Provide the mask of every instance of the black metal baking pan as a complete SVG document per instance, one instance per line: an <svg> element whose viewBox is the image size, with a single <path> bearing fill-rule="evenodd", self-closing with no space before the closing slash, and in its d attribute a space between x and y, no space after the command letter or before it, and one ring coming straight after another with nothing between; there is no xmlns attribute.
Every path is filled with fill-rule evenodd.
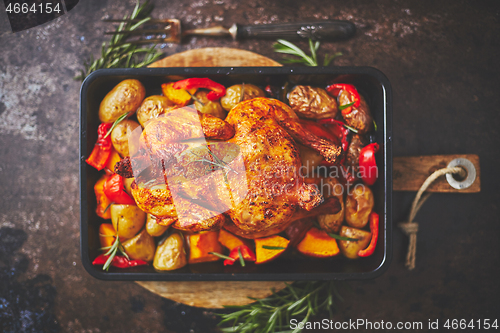
<svg viewBox="0 0 500 333"><path fill-rule="evenodd" d="M80 95L80 194L81 254L84 267L94 277L106 280L186 281L227 281L246 280L250 281L291 280L324 280L369 279L378 276L386 270L392 258L392 92L390 83L384 74L374 68L366 67L245 67L203 68L190 68L114 69L98 70L87 77L82 85ZM92 261L99 253L98 226L104 221L95 214L96 203L93 187L100 175L98 171L86 164L85 160L89 155L97 138L97 128L99 124L98 113L100 102L111 89L122 80L132 78L137 79L143 83L146 89L146 95L159 94L161 84L168 81L167 77L173 75L188 77L207 77L225 85L246 82L263 86L270 84L280 85L287 81L297 84L324 86L333 79L341 82L354 84L369 103L373 115L378 127L375 137L382 150L376 155L379 168L379 179L372 188L375 199L375 210L380 216L379 242L374 254L370 257L351 260L339 256L328 259L316 259L305 257L280 258L268 264L259 265L251 264L242 267L224 266L221 261L189 265L175 271L157 272L152 265L126 269L111 268L108 272L103 271L101 266L92 266Z"/></svg>

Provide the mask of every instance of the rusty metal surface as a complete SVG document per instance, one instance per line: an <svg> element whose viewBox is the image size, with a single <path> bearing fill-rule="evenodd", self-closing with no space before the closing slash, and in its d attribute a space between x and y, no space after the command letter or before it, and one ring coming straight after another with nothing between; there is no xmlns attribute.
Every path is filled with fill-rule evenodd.
<svg viewBox="0 0 500 333"><path fill-rule="evenodd" d="M470 153L478 154L481 160L482 192L475 194L435 194L424 206L416 219L421 223L418 241L417 269L409 273L403 266L407 240L398 230L394 230L394 259L388 271L376 280L349 282L354 292L342 291L346 299L335 316L335 320L365 318L372 321L423 321L452 318L478 319L495 317L499 301L500 253L497 249L500 240L498 150L500 144L499 89L500 66L497 57L500 52L499 4L494 1L326 1L202 0L196 1L156 0L156 16L162 18L181 18L187 27L206 27L218 24L276 23L316 19L346 19L355 22L359 33L349 41L321 45L320 55L341 51L343 56L335 60L335 65L363 65L377 67L389 77L394 89L394 156ZM192 308L162 299L133 283L105 282L93 279L84 271L79 258L78 175L78 97L80 82L72 80L90 53L97 56L108 26L98 20L107 15L119 18L132 9L135 1L82 0L71 12L44 25L14 34L0 35L0 328L7 332L213 332L216 320L210 310ZM225 46L249 50L279 60L281 56L273 53L271 41L236 41L221 39L192 38L181 44L164 45L162 50L168 55L193 48ZM395 223L404 219L414 194L404 193L394 196Z"/></svg>

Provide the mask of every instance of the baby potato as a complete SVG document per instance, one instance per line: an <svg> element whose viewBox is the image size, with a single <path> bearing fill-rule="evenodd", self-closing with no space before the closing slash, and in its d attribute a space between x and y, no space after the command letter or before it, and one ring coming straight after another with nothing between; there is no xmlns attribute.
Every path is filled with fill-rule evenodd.
<svg viewBox="0 0 500 333"><path fill-rule="evenodd" d="M342 116L346 123L348 125L358 130L358 134L364 134L368 132L372 129L373 125L373 118L371 114L370 109L365 99L360 94L360 103L359 107L355 108L353 107L351 111L347 114L342 113ZM342 105L348 104L352 101L349 98L349 93L345 91L341 91L338 97L339 104Z"/></svg>
<svg viewBox="0 0 500 333"><path fill-rule="evenodd" d="M133 114L141 104L145 96L146 92L144 87L140 81L133 79L129 79L121 82L117 85L105 96L100 105L99 112L99 118L101 122L108 123L112 123L122 115L128 113Z"/></svg>
<svg viewBox="0 0 500 333"><path fill-rule="evenodd" d="M125 186L125 192L132 198L134 198L132 193L132 189L131 186L135 179L136 178L123 178L124 188Z"/></svg>
<svg viewBox="0 0 500 333"><path fill-rule="evenodd" d="M144 229L138 234L132 238L123 242L122 244L128 256L132 259L143 260L148 262L153 260L156 248L156 246L153 237Z"/></svg>
<svg viewBox="0 0 500 333"><path fill-rule="evenodd" d="M147 122L152 119L156 118L162 114L166 113L170 109L175 105L171 100L164 96L156 95L148 97L143 101L141 105L137 111L137 118L142 127L144 128Z"/></svg>
<svg viewBox="0 0 500 333"><path fill-rule="evenodd" d="M206 97L209 91L203 90L199 90L195 95L196 99L195 100L195 108L202 113L206 114L210 114L221 119L225 119L227 113L222 107L219 101L211 101Z"/></svg>
<svg viewBox="0 0 500 333"><path fill-rule="evenodd" d="M241 101L246 100L252 99L258 97L265 97L265 94L263 90L256 86L251 84L244 84L244 89L242 84L237 84L230 87L226 89L226 95L222 97L220 101L222 106L226 111L230 111L233 107ZM241 98L242 90L244 90L244 94L243 99Z"/></svg>
<svg viewBox="0 0 500 333"><path fill-rule="evenodd" d="M118 123L112 131L111 134L111 139L113 146L118 153L123 157L130 156L129 151L129 139L131 136L133 131L140 126L137 122L132 120L126 119Z"/></svg>
<svg viewBox="0 0 500 333"><path fill-rule="evenodd" d="M322 194L325 199L334 196L338 198L341 205L341 209L337 214L332 214L318 215L317 219L319 224L322 229L328 232L338 233L339 231L345 216L345 208L343 196L343 187L340 183L336 178L331 177L326 179L321 190Z"/></svg>
<svg viewBox="0 0 500 333"><path fill-rule="evenodd" d="M344 256L351 259L355 259L359 257L358 252L366 248L370 242L371 238L371 232L350 227L342 226L340 233L340 236L352 238L357 238L357 241L349 241L339 240L339 247L341 251Z"/></svg>
<svg viewBox="0 0 500 333"><path fill-rule="evenodd" d="M289 93L289 103L291 108L300 116L311 119L315 119L334 118L338 112L338 106L336 100L327 93L324 89L315 87L298 85Z"/></svg>
<svg viewBox="0 0 500 333"><path fill-rule="evenodd" d="M368 222L369 216L373 209L374 203L373 193L369 187L362 184L358 184L350 192L347 196L345 207L345 218L348 225L352 227L359 228L363 228Z"/></svg>
<svg viewBox="0 0 500 333"><path fill-rule="evenodd" d="M184 246L184 241L183 236L179 233L175 232L170 235L164 242L158 245L154 257L153 265L155 269L160 270L174 270L183 267L187 264L187 258Z"/></svg>
<svg viewBox="0 0 500 333"><path fill-rule="evenodd" d="M147 233L152 236L155 237L161 236L168 228L168 226L160 225L157 221L156 217L150 214L147 214L146 229Z"/></svg>
<svg viewBox="0 0 500 333"><path fill-rule="evenodd" d="M146 220L146 213L141 210L140 208L135 205L117 204L113 204L110 206L111 218L113 226L118 233L119 237L125 239L129 239L135 236L144 225Z"/></svg>

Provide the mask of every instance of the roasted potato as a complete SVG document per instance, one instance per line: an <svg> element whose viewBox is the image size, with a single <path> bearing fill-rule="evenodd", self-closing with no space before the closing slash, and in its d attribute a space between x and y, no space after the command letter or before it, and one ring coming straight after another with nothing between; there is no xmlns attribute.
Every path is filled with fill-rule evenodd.
<svg viewBox="0 0 500 333"><path fill-rule="evenodd" d="M289 104L293 111L294 111L300 116L311 119L315 119L334 118L338 112L338 107L335 98L329 95L324 89L315 87L298 85L289 93Z"/></svg>
<svg viewBox="0 0 500 333"><path fill-rule="evenodd" d="M340 236L358 239L357 241L349 241L339 240L339 246L340 250L344 256L351 259L355 259L359 257L358 252L366 248L370 242L371 238L371 232L355 228L344 226L343 225L340 232Z"/></svg>
<svg viewBox="0 0 500 333"><path fill-rule="evenodd" d="M345 217L346 221L349 226L357 228L361 228L365 227L369 220L369 216L373 209L374 203L373 193L369 187L362 184L357 184L348 194L346 199L345 208Z"/></svg>
<svg viewBox="0 0 500 333"><path fill-rule="evenodd" d="M123 242L122 244L128 256L133 259L148 261L148 262L153 260L156 248L155 242L152 236L144 229L134 237Z"/></svg>
<svg viewBox="0 0 500 333"><path fill-rule="evenodd" d="M336 178L331 177L324 180L322 188L320 189L325 199L334 196L338 198L341 205L341 209L337 214L332 214L318 215L317 219L319 224L322 229L328 232L338 233L339 231L345 216L345 212L344 201L343 196L344 188Z"/></svg>
<svg viewBox="0 0 500 333"><path fill-rule="evenodd" d="M142 127L144 128L147 122L152 119L156 118L162 114L166 113L168 110L173 108L175 104L165 96L153 95L154 96L147 97L142 103L137 111L137 118Z"/></svg>
<svg viewBox="0 0 500 333"><path fill-rule="evenodd" d="M176 106L183 106L188 105L192 98L191 95L195 94L197 88L187 90L183 89L176 89L172 86L176 83L174 82L168 82L170 83L165 83L161 85L161 90L162 88L163 95L173 102Z"/></svg>
<svg viewBox="0 0 500 333"><path fill-rule="evenodd" d="M364 137L357 134L354 134L352 137L346 156L345 165L351 168L352 174L356 175L359 170L359 158L362 148L368 144L368 141Z"/></svg>
<svg viewBox="0 0 500 333"><path fill-rule="evenodd" d="M132 188L131 188L133 181L134 183L135 178L123 178L124 188L125 186L125 192L130 195L131 198L134 198L132 192Z"/></svg>
<svg viewBox="0 0 500 333"><path fill-rule="evenodd" d="M360 94L360 105L356 108L352 107L352 111L346 114L342 112L342 116L346 123L348 125L358 130L358 134L364 134L368 132L372 129L373 125L373 118L371 114L370 109L365 99ZM345 91L341 91L338 97L339 105L345 105L351 103L351 101L349 98L349 93Z"/></svg>
<svg viewBox="0 0 500 333"><path fill-rule="evenodd" d="M99 118L101 122L108 123L112 123L117 119L124 114L129 113L129 116L134 113L141 104L145 96L146 92L144 87L140 81L133 79L128 79L121 82L117 85L105 96L100 105L99 112Z"/></svg>
<svg viewBox="0 0 500 333"><path fill-rule="evenodd" d="M222 97L220 101L222 106L226 111L230 111L233 107L243 100L247 100L252 99L258 97L264 97L265 95L264 91L258 87L254 85L250 84L244 84L244 89L242 84L237 84L230 87L226 89L226 95ZM245 95L241 99L242 90L244 90L243 94Z"/></svg>
<svg viewBox="0 0 500 333"><path fill-rule="evenodd" d="M111 212L111 218L113 226L118 232L119 237L125 239L129 239L133 237L141 230L145 223L146 219L146 213L141 210L140 208L135 205L116 204L112 204L109 208Z"/></svg>
<svg viewBox="0 0 500 333"><path fill-rule="evenodd" d="M117 124L111 133L111 139L113 146L118 153L123 157L130 156L129 151L129 140L131 136L133 131L140 126L137 122L129 119L125 119Z"/></svg>
<svg viewBox="0 0 500 333"><path fill-rule="evenodd" d="M157 237L162 235L168 228L168 226L164 226L157 223L157 221L156 217L150 214L147 214L146 229L147 232L152 236Z"/></svg>
<svg viewBox="0 0 500 333"><path fill-rule="evenodd" d="M187 264L186 252L185 252L183 236L178 232L173 233L161 243L157 247L154 257L153 265L155 269L160 270L174 270L183 267Z"/></svg>
<svg viewBox="0 0 500 333"><path fill-rule="evenodd" d="M212 101L207 98L208 91L204 90L199 90L194 96L196 97L195 102L195 108L202 113L206 114L210 114L221 119L225 119L227 113L222 107L219 101Z"/></svg>

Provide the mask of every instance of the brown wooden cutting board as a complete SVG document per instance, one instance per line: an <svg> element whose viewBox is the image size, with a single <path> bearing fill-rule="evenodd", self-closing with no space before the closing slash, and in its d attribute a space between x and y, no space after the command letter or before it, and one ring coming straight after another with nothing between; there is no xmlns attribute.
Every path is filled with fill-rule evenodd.
<svg viewBox="0 0 500 333"><path fill-rule="evenodd" d="M263 298L272 294L271 289L280 290L285 287L285 282L267 281L254 282L244 281L215 281L205 282L201 281L179 282L137 281L136 283L156 294L169 299L192 306L211 308L221 308L225 305L242 305L254 302L247 297ZM154 63L148 67L230 67L259 66L263 67L276 66L281 66L281 64L269 58L248 51L230 48L204 48L191 50L169 56Z"/></svg>

